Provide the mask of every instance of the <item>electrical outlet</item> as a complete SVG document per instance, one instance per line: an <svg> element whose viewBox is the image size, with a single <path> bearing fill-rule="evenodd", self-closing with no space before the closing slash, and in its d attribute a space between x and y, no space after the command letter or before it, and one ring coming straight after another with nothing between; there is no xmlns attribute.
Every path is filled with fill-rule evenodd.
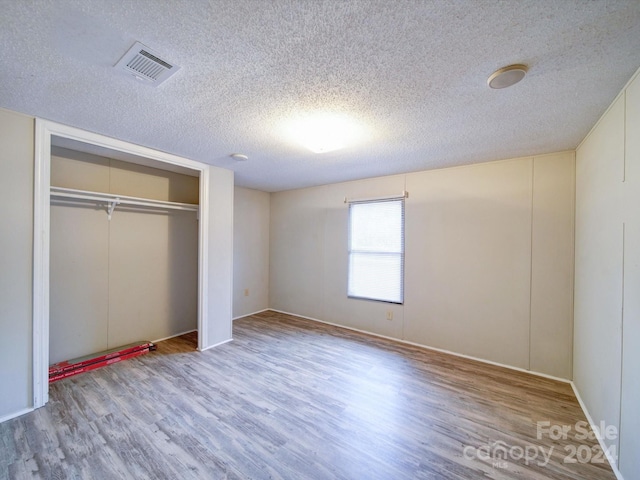
<svg viewBox="0 0 640 480"><path fill-rule="evenodd" d="M249 289L245 289L244 292L244 296L249 296Z"/></svg>
<svg viewBox="0 0 640 480"><path fill-rule="evenodd" d="M386 316L387 320L393 320L393 311L389 311L391 310L387 311Z"/></svg>

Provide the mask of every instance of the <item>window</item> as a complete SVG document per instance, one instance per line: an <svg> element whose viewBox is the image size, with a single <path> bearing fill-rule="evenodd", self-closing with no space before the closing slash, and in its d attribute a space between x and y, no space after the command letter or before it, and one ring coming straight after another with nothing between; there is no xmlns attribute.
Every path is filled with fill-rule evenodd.
<svg viewBox="0 0 640 480"><path fill-rule="evenodd" d="M404 237L404 199L355 202L349 204L349 255L348 296L394 303L403 303Z"/></svg>

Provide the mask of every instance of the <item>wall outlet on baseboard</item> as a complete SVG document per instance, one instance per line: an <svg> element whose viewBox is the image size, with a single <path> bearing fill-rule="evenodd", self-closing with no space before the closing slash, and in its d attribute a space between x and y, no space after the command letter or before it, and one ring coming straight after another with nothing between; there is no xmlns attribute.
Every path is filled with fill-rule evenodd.
<svg viewBox="0 0 640 480"><path fill-rule="evenodd" d="M393 311L390 310L386 312L386 316L387 320L393 320Z"/></svg>
<svg viewBox="0 0 640 480"><path fill-rule="evenodd" d="M247 288L248 289L244 289L244 296L249 296L249 289Z"/></svg>

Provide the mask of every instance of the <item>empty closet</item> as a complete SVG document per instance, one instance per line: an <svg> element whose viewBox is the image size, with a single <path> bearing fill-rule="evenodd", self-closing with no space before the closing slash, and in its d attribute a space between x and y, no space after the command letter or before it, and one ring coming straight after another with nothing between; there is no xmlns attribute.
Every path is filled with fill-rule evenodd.
<svg viewBox="0 0 640 480"><path fill-rule="evenodd" d="M198 301L198 218L199 180L197 171L193 175L163 170L104 156L53 146L51 153L50 267L49 363L54 363L94 353L141 340L155 341L197 329Z"/></svg>

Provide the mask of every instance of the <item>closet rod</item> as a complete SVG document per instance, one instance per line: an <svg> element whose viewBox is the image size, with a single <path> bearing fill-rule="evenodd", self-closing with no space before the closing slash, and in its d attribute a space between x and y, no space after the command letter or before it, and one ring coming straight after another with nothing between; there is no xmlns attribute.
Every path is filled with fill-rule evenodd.
<svg viewBox="0 0 640 480"><path fill-rule="evenodd" d="M107 203L113 205L110 209L111 213L114 205L131 205L189 211L199 211L199 206L195 204L163 201L105 193L88 191L58 187L51 187L50 192L51 197L60 198L98 201Z"/></svg>

